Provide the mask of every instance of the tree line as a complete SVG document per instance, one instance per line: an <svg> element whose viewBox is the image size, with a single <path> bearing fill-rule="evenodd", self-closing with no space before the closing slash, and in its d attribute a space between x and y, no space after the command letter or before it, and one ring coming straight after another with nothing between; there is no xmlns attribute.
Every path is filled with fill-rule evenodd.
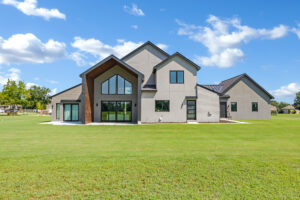
<svg viewBox="0 0 300 200"><path fill-rule="evenodd" d="M15 108L16 108L17 104L22 106L22 108L33 109L46 109L46 105L50 103L51 102L50 98L50 94L51 90L48 88L35 85L31 86L30 88L26 88L26 84L22 81L20 81L8 80L6 84L4 85L2 90L0 93L0 105L9 105Z"/></svg>
<svg viewBox="0 0 300 200"><path fill-rule="evenodd" d="M284 102L278 102L275 100L271 100L271 105L275 106L276 107L278 112L281 113L282 113L282 108L286 107L287 106L291 104ZM296 109L300 110L300 92L296 93L296 96L294 100L294 104L293 104L295 108Z"/></svg>

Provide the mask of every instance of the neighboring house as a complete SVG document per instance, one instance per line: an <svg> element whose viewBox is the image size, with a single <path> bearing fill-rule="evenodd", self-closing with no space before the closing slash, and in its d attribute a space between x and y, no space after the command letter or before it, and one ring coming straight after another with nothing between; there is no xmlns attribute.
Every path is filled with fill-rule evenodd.
<svg viewBox="0 0 300 200"><path fill-rule="evenodd" d="M80 121L84 123L97 122L124 122L147 123L185 123L190 121L199 122L219 122L221 116L225 118L230 117L238 119L270 119L270 101L273 97L247 75L245 74L224 81L218 85L201 85L197 84L197 73L200 69L200 67L179 53L168 54L151 42L147 42L121 59L112 55L104 59L81 74L82 83L61 92L51 97L53 110L52 117L52 121Z"/></svg>
<svg viewBox="0 0 300 200"><path fill-rule="evenodd" d="M271 115L272 113L277 114L278 112L277 107L272 105L271 106Z"/></svg>
<svg viewBox="0 0 300 200"><path fill-rule="evenodd" d="M291 105L289 105L284 107L283 106L282 111L283 113L288 114L294 110L295 110L295 107Z"/></svg>

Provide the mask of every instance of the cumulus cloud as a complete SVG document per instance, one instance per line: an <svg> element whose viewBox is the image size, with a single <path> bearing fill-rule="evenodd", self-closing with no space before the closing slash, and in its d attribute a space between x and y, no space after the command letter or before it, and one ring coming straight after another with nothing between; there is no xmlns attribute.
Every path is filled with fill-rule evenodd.
<svg viewBox="0 0 300 200"><path fill-rule="evenodd" d="M10 68L7 73L0 72L0 84L3 85L7 83L8 79L16 81L19 81L20 79L20 75L21 71L19 69L15 68Z"/></svg>
<svg viewBox="0 0 300 200"><path fill-rule="evenodd" d="M116 45L110 45L106 44L101 41L94 38L86 39L80 37L76 37L75 36L74 41L71 45L74 49L75 48L79 50L71 54L71 58L77 63L77 65L81 66L93 63L95 62L89 62L85 60L87 60L89 55L91 55L98 60L100 60L110 55L114 55L119 58L123 57L124 56L140 46L145 42L140 41L140 42L127 41L122 39L118 39ZM166 44L158 43L157 46L165 50L168 46Z"/></svg>
<svg viewBox="0 0 300 200"><path fill-rule="evenodd" d="M291 83L285 86L283 86L276 90L271 91L271 95L272 93L275 97L279 98L286 97L294 97L296 93L300 91L300 83Z"/></svg>
<svg viewBox="0 0 300 200"><path fill-rule="evenodd" d="M132 28L136 30L138 29L138 25L131 25L131 29Z"/></svg>
<svg viewBox="0 0 300 200"><path fill-rule="evenodd" d="M287 26L283 25L276 26L271 29L258 29L247 26L241 24L241 21L237 18L225 19L221 19L211 14L206 21L208 26L199 26L192 24L187 24L177 19L176 22L179 26L178 35L183 35L194 41L198 42L207 47L209 52L210 56L206 57L200 56L196 56L195 60L198 64L206 66L217 66L223 68L230 67L234 65L239 61L243 59L245 55L241 49L240 50L241 45L246 43L254 39L269 39L274 40L283 37L288 33L289 29Z"/></svg>
<svg viewBox="0 0 300 200"><path fill-rule="evenodd" d="M144 12L139 8L138 7L136 4L132 4L132 5L131 7L126 5L123 6L124 11L130 14L130 15L139 16L145 16Z"/></svg>
<svg viewBox="0 0 300 200"><path fill-rule="evenodd" d="M168 49L168 45L161 43L156 44L158 47L164 50L167 50Z"/></svg>
<svg viewBox="0 0 300 200"><path fill-rule="evenodd" d="M57 88L54 88L54 90L53 88L49 94L51 96L56 94L57 92Z"/></svg>
<svg viewBox="0 0 300 200"><path fill-rule="evenodd" d="M25 14L28 15L38 16L43 18L46 20L50 20L48 19L53 18L66 19L66 15L62 13L57 9L53 9L39 8L37 6L37 0L26 0L19 2L21 1L13 0L2 0L2 3L6 5L10 5L13 6Z"/></svg>
<svg viewBox="0 0 300 200"><path fill-rule="evenodd" d="M31 32L26 34L16 34L12 36L6 40L0 37L0 64L10 64L33 63L40 63L51 62L57 59L64 57L66 53L65 50L65 44L61 42L55 41L51 39L44 43L33 34Z"/></svg>
<svg viewBox="0 0 300 200"><path fill-rule="evenodd" d="M300 40L300 23L299 23L297 28L292 28L292 32L294 32L298 37Z"/></svg>
<svg viewBox="0 0 300 200"><path fill-rule="evenodd" d="M26 83L26 88L28 89L32 87L33 86L39 86L36 84L31 82L27 82L29 83Z"/></svg>

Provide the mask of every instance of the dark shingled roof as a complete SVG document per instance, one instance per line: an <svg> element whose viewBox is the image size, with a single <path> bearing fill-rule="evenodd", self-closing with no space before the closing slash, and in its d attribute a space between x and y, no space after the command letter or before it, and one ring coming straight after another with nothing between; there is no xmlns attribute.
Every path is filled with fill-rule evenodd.
<svg viewBox="0 0 300 200"><path fill-rule="evenodd" d="M252 82L259 88L265 92L272 100L274 97L262 87L251 78L245 73L240 75L239 75L223 81L220 84L216 85L199 85L207 89L215 92L221 95L223 95L238 82L243 78L245 77Z"/></svg>
<svg viewBox="0 0 300 200"><path fill-rule="evenodd" d="M200 85L210 90L214 91L218 93L221 93L221 91L223 87L224 86L218 85Z"/></svg>

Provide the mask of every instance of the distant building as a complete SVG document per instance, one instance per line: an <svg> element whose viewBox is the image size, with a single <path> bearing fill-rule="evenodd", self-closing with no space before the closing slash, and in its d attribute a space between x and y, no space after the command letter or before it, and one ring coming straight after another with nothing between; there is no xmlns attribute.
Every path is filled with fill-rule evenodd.
<svg viewBox="0 0 300 200"><path fill-rule="evenodd" d="M295 110L294 106L290 105L287 106L283 108L282 109L283 113L288 114L292 111Z"/></svg>

